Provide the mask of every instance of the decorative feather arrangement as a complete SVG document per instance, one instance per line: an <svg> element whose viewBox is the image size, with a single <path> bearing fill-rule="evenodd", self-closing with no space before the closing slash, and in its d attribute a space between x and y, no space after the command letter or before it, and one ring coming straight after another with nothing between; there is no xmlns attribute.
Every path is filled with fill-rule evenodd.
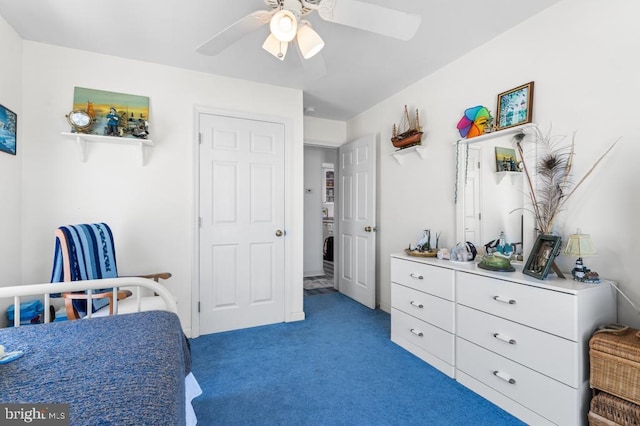
<svg viewBox="0 0 640 426"><path fill-rule="evenodd" d="M549 235L553 233L554 224L559 214L564 208L569 199L617 143L619 139L614 142L609 147L598 159L577 183L573 179L572 172L575 143L575 132L569 145L563 144L565 136L551 136L551 129L545 134L537 127L529 128L514 136L516 146L520 156L529 189L529 194L538 230L543 234ZM528 136L532 138L538 152L535 173L536 183L535 187L531 171L526 162L522 144Z"/></svg>

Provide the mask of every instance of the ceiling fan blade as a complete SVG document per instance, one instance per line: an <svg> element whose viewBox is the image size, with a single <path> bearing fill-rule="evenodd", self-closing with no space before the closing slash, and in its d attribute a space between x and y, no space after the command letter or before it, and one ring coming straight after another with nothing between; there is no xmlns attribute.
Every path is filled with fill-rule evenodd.
<svg viewBox="0 0 640 426"><path fill-rule="evenodd" d="M413 14L399 11L356 0L323 0L317 9L320 16L324 20L372 32L406 41L412 39L421 23L421 16L417 14Z"/></svg>
<svg viewBox="0 0 640 426"><path fill-rule="evenodd" d="M202 54L213 56L218 54L234 43L242 38L249 33L268 23L272 17L272 12L264 11L256 11L246 16L218 33L197 47L196 51Z"/></svg>
<svg viewBox="0 0 640 426"><path fill-rule="evenodd" d="M305 79L311 81L317 80L325 76L327 73L326 65L321 53L322 52L317 53L308 59L305 59L303 55L297 40L294 40L295 44L302 66Z"/></svg>

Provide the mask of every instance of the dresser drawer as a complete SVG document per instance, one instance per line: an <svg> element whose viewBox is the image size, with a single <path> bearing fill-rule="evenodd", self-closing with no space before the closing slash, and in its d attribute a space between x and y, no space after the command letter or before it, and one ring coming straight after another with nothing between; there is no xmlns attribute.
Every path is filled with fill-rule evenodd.
<svg viewBox="0 0 640 426"><path fill-rule="evenodd" d="M580 356L578 343L546 333L470 308L460 305L457 312L457 331L458 336L499 354L514 361L562 382L574 388L579 388L579 367L576 361Z"/></svg>
<svg viewBox="0 0 640 426"><path fill-rule="evenodd" d="M577 298L573 295L516 283L456 271L457 285L457 302L461 304L541 330L574 341L578 341L578 333Z"/></svg>
<svg viewBox="0 0 640 426"><path fill-rule="evenodd" d="M396 283L391 283L391 301L392 307L445 330L454 334L455 307L455 303Z"/></svg>
<svg viewBox="0 0 640 426"><path fill-rule="evenodd" d="M457 343L456 368L511 399L528 408L554 423L561 425L570 425L580 422L574 417L578 410L579 396L577 390L554 380L458 337Z"/></svg>
<svg viewBox="0 0 640 426"><path fill-rule="evenodd" d="M449 269L429 265L417 262L401 259L391 258L391 281L400 284L452 301L454 300L455 293L454 278L454 271Z"/></svg>
<svg viewBox="0 0 640 426"><path fill-rule="evenodd" d="M396 309L392 308L391 321L391 336L393 341L399 344L402 342L408 342L417 347L431 354L450 365L454 365L454 335Z"/></svg>

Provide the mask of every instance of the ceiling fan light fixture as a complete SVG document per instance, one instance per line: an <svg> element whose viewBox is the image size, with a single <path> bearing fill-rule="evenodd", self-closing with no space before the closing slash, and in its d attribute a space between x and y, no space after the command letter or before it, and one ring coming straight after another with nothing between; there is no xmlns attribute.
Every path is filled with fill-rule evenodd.
<svg viewBox="0 0 640 426"><path fill-rule="evenodd" d="M293 13L287 10L283 9L274 14L270 22L270 28L271 32L280 42L287 43L291 41L295 38L297 30L297 20Z"/></svg>
<svg viewBox="0 0 640 426"><path fill-rule="evenodd" d="M325 44L321 37L308 25L303 25L298 29L297 36L297 41L301 52L304 59L308 59L312 57L322 50Z"/></svg>
<svg viewBox="0 0 640 426"><path fill-rule="evenodd" d="M273 34L269 34L269 35L263 44L263 49L270 53L278 59L283 61L286 55L288 47L288 43L284 43L279 41Z"/></svg>

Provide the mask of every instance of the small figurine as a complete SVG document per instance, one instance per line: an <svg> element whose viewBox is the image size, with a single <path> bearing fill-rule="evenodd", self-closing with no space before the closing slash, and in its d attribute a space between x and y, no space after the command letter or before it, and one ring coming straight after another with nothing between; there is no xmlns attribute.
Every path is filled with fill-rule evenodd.
<svg viewBox="0 0 640 426"><path fill-rule="evenodd" d="M581 281L584 279L585 275L585 267L583 264L582 258L578 258L572 271L572 275L573 279L577 281Z"/></svg>
<svg viewBox="0 0 640 426"><path fill-rule="evenodd" d="M470 241L465 243L458 243L454 248L450 250L450 260L460 261L464 262L469 261L473 261L477 255L477 251L474 245Z"/></svg>
<svg viewBox="0 0 640 426"><path fill-rule="evenodd" d="M440 233L436 233L435 236L436 239L435 248L431 245L431 229L425 229L419 234L418 240L416 244L410 243L409 246L408 251L413 252L417 252L412 255L427 257L434 257L437 255Z"/></svg>
<svg viewBox="0 0 640 426"><path fill-rule="evenodd" d="M437 257L440 259L450 260L450 250L446 248L442 248L437 251Z"/></svg>
<svg viewBox="0 0 640 426"><path fill-rule="evenodd" d="M118 127L120 118L115 108L111 107L109 112L106 117L107 118L107 122L105 134L107 136L119 136L118 131Z"/></svg>
<svg viewBox="0 0 640 426"><path fill-rule="evenodd" d="M498 239L490 241L490 242L484 245L487 254L491 254L497 252L505 256L510 257L514 249L514 245L507 243L506 237L504 231L501 231Z"/></svg>
<svg viewBox="0 0 640 426"><path fill-rule="evenodd" d="M498 240L496 248L496 251L509 258L513 250L513 246L512 245L507 243L506 237L504 231L501 231Z"/></svg>
<svg viewBox="0 0 640 426"><path fill-rule="evenodd" d="M583 282L590 283L600 283L599 275L597 272L593 271L589 271L585 273L585 276Z"/></svg>
<svg viewBox="0 0 640 426"><path fill-rule="evenodd" d="M418 250L423 251L430 251L431 249L431 236L430 229L429 229L422 231L422 238L418 241L417 246Z"/></svg>
<svg viewBox="0 0 640 426"><path fill-rule="evenodd" d="M581 257L576 260L574 268L571 273L574 280L582 282L591 283L599 283L600 281L598 273L589 269L584 265Z"/></svg>

